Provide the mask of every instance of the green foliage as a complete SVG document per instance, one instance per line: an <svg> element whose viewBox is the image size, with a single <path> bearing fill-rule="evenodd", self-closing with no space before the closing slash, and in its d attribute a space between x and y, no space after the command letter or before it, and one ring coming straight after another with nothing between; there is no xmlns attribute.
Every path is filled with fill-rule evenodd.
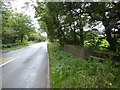
<svg viewBox="0 0 120 90"><path fill-rule="evenodd" d="M35 41L39 39L39 35L36 33L31 33L29 36L29 41Z"/></svg>
<svg viewBox="0 0 120 90"><path fill-rule="evenodd" d="M36 17L40 18L38 19L39 22L44 22L44 26L43 23L40 24L45 28L46 26L49 40L52 42L58 40L60 44L64 45L66 42L70 44L77 44L81 46L84 46L84 39L88 36L84 34L83 28L86 26L89 28L93 29L93 27L94 27L101 23L105 28L104 32L102 33L104 38L108 42L109 46L109 50L116 52L117 46L116 48L118 39L114 37L112 37L113 30L112 30L117 22L118 22L120 18L119 15L120 11L119 10L120 6L120 2L112 2L114 3L102 2L93 3L91 2L87 3L83 3L79 2L80 3L72 2L64 2L66 3L60 2L62 3L56 2L48 2L42 3L44 2L37 2L38 6L36 8L35 6L36 13ZM99 35L102 35L99 33L95 33L94 35L90 35L93 37L93 40L88 40L87 42L92 45L90 46L95 46L99 47L99 46L102 41L100 41ZM95 40L96 38L97 35L97 40ZM101 28L100 26L99 28ZM107 47L106 49L108 49Z"/></svg>
<svg viewBox="0 0 120 90"><path fill-rule="evenodd" d="M84 45L85 47L89 47L93 49L96 49L96 50L103 50L104 51L104 50L107 50L109 46L109 44L103 35L99 35L98 31L92 31L92 30L89 30L89 31L84 32L85 38L84 38L85 41L84 41ZM99 36L98 35L99 35Z"/></svg>
<svg viewBox="0 0 120 90"><path fill-rule="evenodd" d="M103 39L100 44L99 46L100 50L104 51L108 49L109 45L110 44L106 41L108 40Z"/></svg>
<svg viewBox="0 0 120 90"><path fill-rule="evenodd" d="M42 36L41 35L39 41L46 41L46 37Z"/></svg>
<svg viewBox="0 0 120 90"><path fill-rule="evenodd" d="M29 36L25 35L23 37L23 42L27 42L28 41L28 37Z"/></svg>
<svg viewBox="0 0 120 90"><path fill-rule="evenodd" d="M120 37L117 42L117 52L120 56Z"/></svg>
<svg viewBox="0 0 120 90"><path fill-rule="evenodd" d="M3 5L2 8L3 8L2 11L2 30L0 30L0 31L2 34L2 48L5 49L22 46L28 45L29 44L28 39L29 41L29 35L30 33L34 33L35 31L35 27L33 26L31 18L25 14L21 13L15 13L11 11L8 9L6 8L10 8Z"/></svg>
<svg viewBox="0 0 120 90"><path fill-rule="evenodd" d="M74 6L76 10L77 9L81 6L80 5L82 6L82 3L77 3L79 4L75 3L76 4L72 3L61 3L53 2L49 2L47 3L38 3L38 7L35 7L36 12L36 16L40 18L38 21L41 22L45 22L43 23L47 25L45 25L43 26L47 26L47 31L48 37L51 42L58 40L59 40L60 45L61 44L65 44L63 43L68 42L74 41L75 44L77 38L76 37L76 33L77 35L80 31L84 31L82 30L82 26L84 26L84 24L80 25L75 25L75 22L80 23L85 23L83 22L85 21L81 22L77 22L78 20L83 19L83 18L82 18L79 16L75 16L73 10L74 12ZM83 36L83 32L81 32L80 38L82 41L81 43L83 43ZM75 32L76 28L78 31L79 32ZM85 20L85 17L84 19L84 20ZM42 24L44 24L42 23L40 23ZM74 30L73 28L74 26Z"/></svg>
<svg viewBox="0 0 120 90"><path fill-rule="evenodd" d="M17 39L15 37L19 36L15 33L17 32L12 29L8 27L3 27L2 34L2 43L5 44L15 43L15 39Z"/></svg>
<svg viewBox="0 0 120 90"><path fill-rule="evenodd" d="M39 23L40 27L40 32L47 32L47 27L45 22L44 21L40 21Z"/></svg>
<svg viewBox="0 0 120 90"><path fill-rule="evenodd" d="M45 41L45 37L42 36L36 32L32 32L34 33L30 33L29 36L29 41L37 41L35 42Z"/></svg>
<svg viewBox="0 0 120 90"><path fill-rule="evenodd" d="M22 43L18 42L20 43L7 44L2 44L2 52L4 53L10 51L11 51L22 48L23 47L36 43L31 41L30 42L26 42Z"/></svg>
<svg viewBox="0 0 120 90"><path fill-rule="evenodd" d="M30 31L31 32L35 31L35 27L33 26L32 21L30 17L21 13L13 13L7 10L4 10L3 8L2 13L2 23L3 21L2 25L3 29L2 27L2 42L3 44L7 44L16 43L16 40L21 40L21 42L25 41L26 38L26 42L28 38L24 35L28 35Z"/></svg>
<svg viewBox="0 0 120 90"><path fill-rule="evenodd" d="M119 72L120 72L119 68L120 64L119 63L115 63L111 61L107 61L103 63L102 63L95 59L91 60L91 59L86 60L81 58L74 57L71 55L59 50L59 46L60 45L52 43L54 44L48 44L48 48L50 60L50 67L51 87L54 88L80 88L78 87L85 88L120 88Z"/></svg>
<svg viewBox="0 0 120 90"><path fill-rule="evenodd" d="M51 54L54 52L57 52L55 51L59 50L60 45L56 42L54 42L54 44L50 42L48 42L48 50L49 48L48 52ZM51 52L49 52L49 51L50 51Z"/></svg>
<svg viewBox="0 0 120 90"><path fill-rule="evenodd" d="M101 40L99 38L101 37L94 37L93 39L85 40L84 43L85 47L89 47L97 50L103 50L104 51L108 49L109 45L107 41L105 39Z"/></svg>
<svg viewBox="0 0 120 90"><path fill-rule="evenodd" d="M2 48L8 48L12 47L12 44L6 44L4 45L3 43Z"/></svg>

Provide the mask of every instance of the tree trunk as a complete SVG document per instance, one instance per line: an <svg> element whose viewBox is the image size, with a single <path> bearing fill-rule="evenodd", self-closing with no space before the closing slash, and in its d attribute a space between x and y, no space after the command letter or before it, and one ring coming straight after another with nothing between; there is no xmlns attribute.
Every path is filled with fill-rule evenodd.
<svg viewBox="0 0 120 90"><path fill-rule="evenodd" d="M73 30L71 26L70 29L71 27L71 33L72 31L74 42L73 40L74 44L77 44L77 39L75 30L75 26Z"/></svg>
<svg viewBox="0 0 120 90"><path fill-rule="evenodd" d="M25 35L22 35L20 39L21 39L21 43L23 43L23 36Z"/></svg>
<svg viewBox="0 0 120 90"><path fill-rule="evenodd" d="M79 22L80 20L79 24L80 32L80 46L84 46L84 41L83 28L82 22L81 18L82 19L80 14Z"/></svg>
<svg viewBox="0 0 120 90"><path fill-rule="evenodd" d="M66 42L66 35L65 37L64 31L61 30L61 32L63 36L63 46Z"/></svg>
<svg viewBox="0 0 120 90"><path fill-rule="evenodd" d="M74 41L76 45L77 43L77 39L75 29L75 27L73 31L74 37Z"/></svg>
<svg viewBox="0 0 120 90"><path fill-rule="evenodd" d="M112 37L110 32L106 32L106 38L110 46L110 51L116 52L116 39L113 37Z"/></svg>
<svg viewBox="0 0 120 90"><path fill-rule="evenodd" d="M84 46L84 39L83 32L83 28L81 26L80 31L80 46Z"/></svg>
<svg viewBox="0 0 120 90"><path fill-rule="evenodd" d="M108 41L110 48L109 46L110 51L115 52L116 52L116 42L117 44L116 38L111 36L111 31L112 33L111 28L112 30L113 26L109 26L109 20L105 19L104 18L103 24L105 27L106 40Z"/></svg>

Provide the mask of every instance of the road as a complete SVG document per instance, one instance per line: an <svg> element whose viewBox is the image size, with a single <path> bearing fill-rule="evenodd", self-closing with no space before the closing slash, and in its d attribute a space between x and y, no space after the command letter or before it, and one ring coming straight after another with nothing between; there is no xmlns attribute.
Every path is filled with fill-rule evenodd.
<svg viewBox="0 0 120 90"><path fill-rule="evenodd" d="M2 88L49 88L49 68L48 70L49 62L47 50L47 43L45 42L41 42L43 43L39 43L29 46L25 47L21 49L13 51L6 53L5 52L2 56L3 61L9 60L10 62L6 64L1 67L2 69Z"/></svg>

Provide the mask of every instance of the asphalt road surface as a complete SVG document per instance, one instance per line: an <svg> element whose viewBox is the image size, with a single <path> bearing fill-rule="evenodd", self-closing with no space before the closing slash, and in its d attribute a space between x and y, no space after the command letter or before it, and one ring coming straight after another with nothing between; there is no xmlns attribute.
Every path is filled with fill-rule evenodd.
<svg viewBox="0 0 120 90"><path fill-rule="evenodd" d="M45 42L41 42L43 43L39 43L29 46L25 47L21 49L9 52L2 55L3 60L5 60L9 59L10 62L0 68L2 68L2 88L49 88L49 71L48 69L49 65L47 47L47 43Z"/></svg>

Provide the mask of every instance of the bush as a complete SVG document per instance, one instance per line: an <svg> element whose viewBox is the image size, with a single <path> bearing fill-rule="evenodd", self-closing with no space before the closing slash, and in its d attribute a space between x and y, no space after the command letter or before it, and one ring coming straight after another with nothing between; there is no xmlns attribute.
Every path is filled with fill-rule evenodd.
<svg viewBox="0 0 120 90"><path fill-rule="evenodd" d="M29 41L34 41L38 42L45 41L45 37L42 36L37 33L31 33L29 36Z"/></svg>
<svg viewBox="0 0 120 90"><path fill-rule="evenodd" d="M17 46L22 45L22 43L12 43L10 44L2 44L2 48L5 49L5 48L9 48Z"/></svg>
<svg viewBox="0 0 120 90"><path fill-rule="evenodd" d="M22 43L14 43L11 45L15 46L22 45Z"/></svg>
<svg viewBox="0 0 120 90"><path fill-rule="evenodd" d="M24 42L28 41L28 37L29 36L25 35L23 37L23 42Z"/></svg>
<svg viewBox="0 0 120 90"><path fill-rule="evenodd" d="M4 44L3 43L2 48L9 48L13 46L12 44Z"/></svg>
<svg viewBox="0 0 120 90"><path fill-rule="evenodd" d="M22 45L28 45L30 43L28 42L23 42Z"/></svg>

